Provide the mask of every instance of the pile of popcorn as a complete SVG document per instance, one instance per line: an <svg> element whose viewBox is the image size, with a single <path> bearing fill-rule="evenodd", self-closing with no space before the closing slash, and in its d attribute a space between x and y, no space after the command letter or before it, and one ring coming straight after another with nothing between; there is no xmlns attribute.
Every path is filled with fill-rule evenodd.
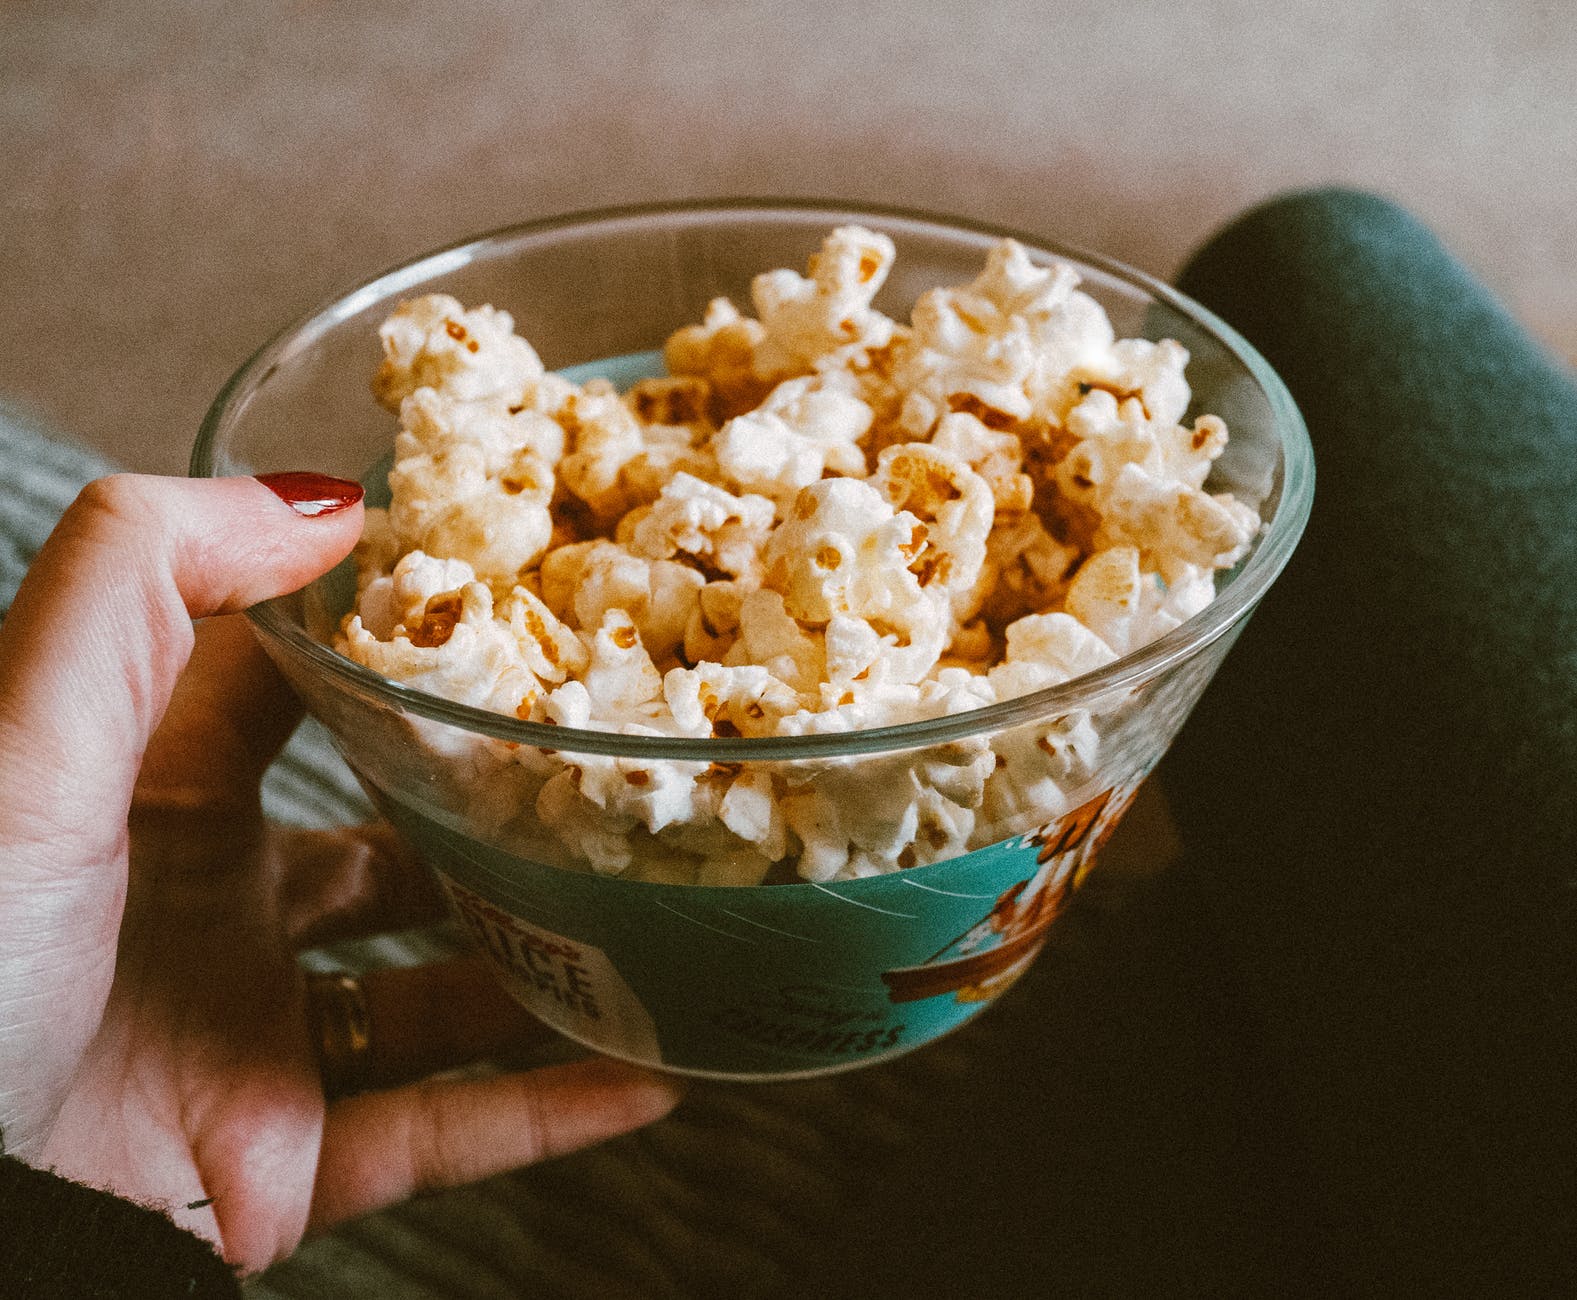
<svg viewBox="0 0 1577 1300"><path fill-rule="evenodd" d="M996 243L973 284L925 292L904 326L871 306L895 259L888 237L853 225L832 231L804 275L780 268L754 279L752 319L724 298L666 342L666 377L644 379L622 394L603 379L579 385L546 370L506 313L434 295L403 303L384 324L375 395L400 418L387 511L371 510L357 556L358 598L333 644L343 654L384 676L445 698L535 722L645 736L752 737L845 732L955 714L1063 682L1118 658L1192 617L1214 597L1214 574L1243 558L1262 525L1254 509L1202 486L1228 432L1213 415L1181 424L1190 396L1180 344L1121 339L1066 265L1039 266L1011 239ZM469 814L538 857L636 878L711 884L846 879L939 861L1058 814L1093 764L1099 740L1086 714L1028 729L876 758L771 765L682 762L560 753L452 732L425 741L460 753Z"/></svg>

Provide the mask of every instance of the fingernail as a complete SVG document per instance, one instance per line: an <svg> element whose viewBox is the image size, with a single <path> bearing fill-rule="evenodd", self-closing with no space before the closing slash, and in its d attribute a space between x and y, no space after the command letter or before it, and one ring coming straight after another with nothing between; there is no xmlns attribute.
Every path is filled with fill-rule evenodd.
<svg viewBox="0 0 1577 1300"><path fill-rule="evenodd" d="M299 514L309 517L331 514L352 506L362 499L365 490L357 483L314 472L297 471L257 475L257 479Z"/></svg>

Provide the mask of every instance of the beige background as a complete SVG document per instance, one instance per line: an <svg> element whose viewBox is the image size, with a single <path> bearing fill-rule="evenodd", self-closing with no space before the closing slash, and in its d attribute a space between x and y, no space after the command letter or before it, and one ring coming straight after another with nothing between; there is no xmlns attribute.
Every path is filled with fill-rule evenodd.
<svg viewBox="0 0 1577 1300"><path fill-rule="evenodd" d="M1577 21L1568 0L1182 1L787 3L408 3L173 0L111 5L39 2L0 4L0 391L138 468L178 472L209 397L257 342L304 308L395 260L493 225L593 205L729 193L829 195L917 206L1025 228L1099 248L1165 275L1223 218L1281 187L1337 180L1382 189L1422 214L1561 353L1577 356Z"/></svg>

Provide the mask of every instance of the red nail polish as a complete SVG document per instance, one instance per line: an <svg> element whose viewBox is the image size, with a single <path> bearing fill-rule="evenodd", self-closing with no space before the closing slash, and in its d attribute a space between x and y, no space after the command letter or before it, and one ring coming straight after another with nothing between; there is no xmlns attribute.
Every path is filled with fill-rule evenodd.
<svg viewBox="0 0 1577 1300"><path fill-rule="evenodd" d="M309 517L331 514L352 506L362 499L365 490L357 483L314 472L297 471L257 475L257 479L299 514Z"/></svg>

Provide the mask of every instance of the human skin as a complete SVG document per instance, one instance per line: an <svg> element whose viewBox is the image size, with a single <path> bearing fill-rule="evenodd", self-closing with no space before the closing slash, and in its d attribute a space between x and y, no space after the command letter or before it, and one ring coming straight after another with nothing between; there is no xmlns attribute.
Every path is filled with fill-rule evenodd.
<svg viewBox="0 0 1577 1300"><path fill-rule="evenodd" d="M369 983L380 1090L326 1099L311 1043L298 950L316 943L411 925L436 915L439 901L423 873L379 826L304 833L267 824L260 811L259 778L300 715L238 611L306 584L348 554L362 528L359 492L343 482L307 515L254 478L199 481L120 475L89 484L44 546L0 631L0 1130L5 1154L161 1208L247 1272L286 1256L305 1235L421 1191L472 1180L610 1137L661 1117L679 1097L673 1081L597 1058L524 1073L405 1080L473 1058L524 1026L523 1016L472 961L442 964Z"/></svg>

